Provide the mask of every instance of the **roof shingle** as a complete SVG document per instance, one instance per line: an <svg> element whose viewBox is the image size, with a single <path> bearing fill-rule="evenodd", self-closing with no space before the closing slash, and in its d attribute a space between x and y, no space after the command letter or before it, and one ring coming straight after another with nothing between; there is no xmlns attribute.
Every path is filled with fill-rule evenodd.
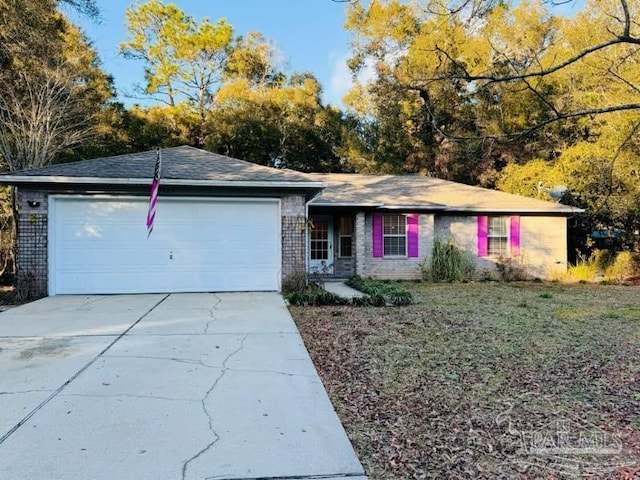
<svg viewBox="0 0 640 480"><path fill-rule="evenodd" d="M246 184L251 183L267 186L285 185L319 190L324 182L326 188L311 203L316 206L341 206L414 209L455 212L470 212L572 214L582 210L573 207L502 192L419 175L308 174L284 169L271 168L187 146L162 149L162 178L168 183L174 182L185 185L194 185L213 182ZM81 183L87 179L107 184L111 183L148 184L153 175L156 158L156 150L144 152L55 165L41 168L22 171L0 176L0 183L13 184L39 182Z"/></svg>
<svg viewBox="0 0 640 480"><path fill-rule="evenodd" d="M276 169L186 146L162 149L162 179L183 180L249 181L262 182L308 182L312 180L305 174L289 170ZM149 179L153 177L157 151L149 151L54 165L41 168L21 171L12 173L8 177L26 176L31 177L55 177L121 179Z"/></svg>
<svg viewBox="0 0 640 480"><path fill-rule="evenodd" d="M569 214L582 210L565 205L468 185L420 175L373 175L351 174L309 174L313 179L328 184L321 194L312 201L312 205L336 206L341 205L363 205L391 208L410 207L433 210L468 212L483 212L544 213Z"/></svg>

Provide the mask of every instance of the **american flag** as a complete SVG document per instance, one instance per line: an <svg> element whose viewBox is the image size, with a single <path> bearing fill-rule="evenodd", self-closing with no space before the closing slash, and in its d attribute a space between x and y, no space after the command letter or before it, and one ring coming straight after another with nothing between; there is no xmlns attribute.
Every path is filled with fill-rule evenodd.
<svg viewBox="0 0 640 480"><path fill-rule="evenodd" d="M158 148L153 179L151 185L148 211L147 222L148 237L151 235L153 228L156 210L158 193L161 175L161 153L160 148Z"/></svg>

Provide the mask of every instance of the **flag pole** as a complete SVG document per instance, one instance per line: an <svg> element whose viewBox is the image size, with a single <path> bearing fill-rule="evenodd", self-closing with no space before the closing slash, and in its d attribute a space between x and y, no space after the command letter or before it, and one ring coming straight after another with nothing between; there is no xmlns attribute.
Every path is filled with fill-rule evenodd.
<svg viewBox="0 0 640 480"><path fill-rule="evenodd" d="M153 178L150 189L148 213L146 222L148 235L147 238L149 238L153 230L157 204L159 187L161 176L161 149L159 146L156 151L156 159Z"/></svg>

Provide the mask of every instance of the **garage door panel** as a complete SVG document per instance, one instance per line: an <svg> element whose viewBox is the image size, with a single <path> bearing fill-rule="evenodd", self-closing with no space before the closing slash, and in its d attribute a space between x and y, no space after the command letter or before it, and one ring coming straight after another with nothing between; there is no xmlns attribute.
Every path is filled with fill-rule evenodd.
<svg viewBox="0 0 640 480"><path fill-rule="evenodd" d="M277 201L218 199L214 201L173 199L160 199L152 235L147 239L146 225L147 199L136 199L55 197L54 218L51 226L50 277L51 293L128 293L263 290L277 290L279 286L280 261L279 205Z"/></svg>

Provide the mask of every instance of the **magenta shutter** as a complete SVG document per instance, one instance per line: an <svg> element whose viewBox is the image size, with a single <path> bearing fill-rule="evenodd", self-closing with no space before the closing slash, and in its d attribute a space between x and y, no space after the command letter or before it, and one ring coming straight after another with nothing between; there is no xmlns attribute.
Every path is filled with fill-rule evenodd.
<svg viewBox="0 0 640 480"><path fill-rule="evenodd" d="M419 231L418 220L419 216L416 214L411 214L406 216L407 220L407 243L408 257L419 257Z"/></svg>
<svg viewBox="0 0 640 480"><path fill-rule="evenodd" d="M488 255L488 216L477 216L477 244L478 256L482 257Z"/></svg>
<svg viewBox="0 0 640 480"><path fill-rule="evenodd" d="M510 250L511 256L518 256L520 253L520 216L511 216L510 219Z"/></svg>
<svg viewBox="0 0 640 480"><path fill-rule="evenodd" d="M372 230L373 234L373 257L383 257L383 216L379 214L373 214L373 226Z"/></svg>

